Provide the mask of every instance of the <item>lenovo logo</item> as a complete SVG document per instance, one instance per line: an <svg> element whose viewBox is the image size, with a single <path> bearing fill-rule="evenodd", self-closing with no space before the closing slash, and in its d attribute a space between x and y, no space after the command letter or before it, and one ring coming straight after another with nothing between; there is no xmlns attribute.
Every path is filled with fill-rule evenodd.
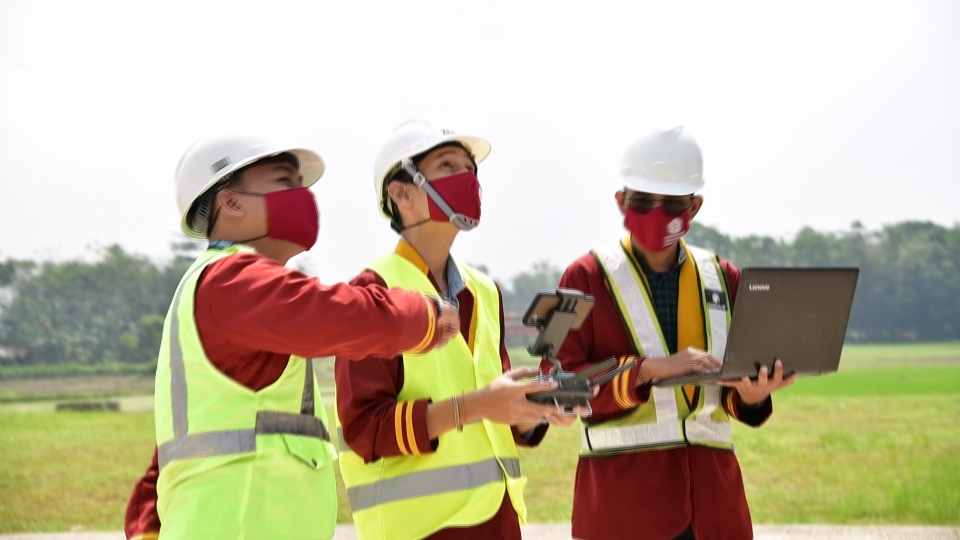
<svg viewBox="0 0 960 540"><path fill-rule="evenodd" d="M770 289L770 285L768 284L750 284L749 287L749 291L769 291Z"/></svg>

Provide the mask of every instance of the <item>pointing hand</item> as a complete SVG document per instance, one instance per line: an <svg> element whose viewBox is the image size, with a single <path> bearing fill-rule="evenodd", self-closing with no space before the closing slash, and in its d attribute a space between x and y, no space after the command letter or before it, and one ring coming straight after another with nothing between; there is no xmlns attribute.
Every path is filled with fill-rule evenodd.
<svg viewBox="0 0 960 540"><path fill-rule="evenodd" d="M440 311L438 315L437 322L436 331L439 336L436 346L438 348L443 346L457 335L460 331L460 319L458 309L453 304L443 299L439 300Z"/></svg>

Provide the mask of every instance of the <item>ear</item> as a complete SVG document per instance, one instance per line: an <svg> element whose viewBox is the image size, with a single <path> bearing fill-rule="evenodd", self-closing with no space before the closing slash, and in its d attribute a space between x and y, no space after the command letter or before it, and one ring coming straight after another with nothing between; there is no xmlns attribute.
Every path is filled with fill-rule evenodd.
<svg viewBox="0 0 960 540"><path fill-rule="evenodd" d="M625 213L625 191L622 190L615 193L615 197L617 204L619 210L622 215Z"/></svg>
<svg viewBox="0 0 960 540"><path fill-rule="evenodd" d="M391 200L396 204L398 208L410 206L413 200L411 190L415 186L412 184L406 183L394 180L389 183L387 187L387 192Z"/></svg>
<svg viewBox="0 0 960 540"><path fill-rule="evenodd" d="M239 218L245 215L246 211L235 193L228 189L221 189L216 196L216 203L220 210L220 215L235 218Z"/></svg>
<svg viewBox="0 0 960 540"><path fill-rule="evenodd" d="M692 203L689 210L690 214L691 221L697 214L703 203L703 197L700 195L695 195L693 198Z"/></svg>

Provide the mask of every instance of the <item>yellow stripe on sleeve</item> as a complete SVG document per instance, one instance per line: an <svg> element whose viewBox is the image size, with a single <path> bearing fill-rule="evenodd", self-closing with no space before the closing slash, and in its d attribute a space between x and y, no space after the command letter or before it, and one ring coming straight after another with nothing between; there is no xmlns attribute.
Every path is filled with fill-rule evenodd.
<svg viewBox="0 0 960 540"><path fill-rule="evenodd" d="M623 409L630 409L629 401L626 396L626 392L628 387L628 372L626 373L622 373L616 376L612 383L614 390L614 395L616 403ZM618 359L618 366L623 366L627 357L623 356Z"/></svg>
<svg viewBox="0 0 960 540"><path fill-rule="evenodd" d="M406 411L405 415L406 423L406 435L412 455L420 455L421 453L417 445L414 429L413 420L414 402L409 402L405 404L406 406Z"/></svg>
<svg viewBox="0 0 960 540"><path fill-rule="evenodd" d="M610 384L613 388L613 396L617 403L621 409L627 409L627 404L623 400L623 382L620 378L622 373L614 377ZM623 365L623 356L617 359L617 365L618 367Z"/></svg>
<svg viewBox="0 0 960 540"><path fill-rule="evenodd" d="M420 343L408 351L408 352L416 354L424 352L428 346L434 339L436 330L436 321L439 315L435 312L433 300L424 295L422 300L427 304L428 322L428 326L426 334Z"/></svg>
<svg viewBox="0 0 960 540"><path fill-rule="evenodd" d="M738 412L736 405L735 395L737 395L736 391L732 390L727 390L726 394L726 411L736 419L739 419Z"/></svg>
<svg viewBox="0 0 960 540"><path fill-rule="evenodd" d="M631 383L635 385L636 381L634 377L631 376L633 370L627 370L618 376L623 378L623 400L626 405L626 408L632 408L638 405L640 402L633 399L631 389ZM630 356L624 356L621 361L621 366L624 365L630 361Z"/></svg>
<svg viewBox="0 0 960 540"><path fill-rule="evenodd" d="M611 383L613 389L615 401L620 408L625 409L627 408L624 401L622 397L622 386L621 375L616 376ZM623 356L618 359L618 366L622 366L623 362Z"/></svg>
<svg viewBox="0 0 960 540"><path fill-rule="evenodd" d="M407 448L404 442L403 433L403 410L407 404L404 402L396 404L395 410L395 431L400 452L405 455L409 455L411 453Z"/></svg>

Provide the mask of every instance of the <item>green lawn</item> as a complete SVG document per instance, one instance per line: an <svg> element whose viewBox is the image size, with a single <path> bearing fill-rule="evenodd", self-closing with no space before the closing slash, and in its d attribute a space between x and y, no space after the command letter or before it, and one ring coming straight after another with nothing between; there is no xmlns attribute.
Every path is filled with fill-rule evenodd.
<svg viewBox="0 0 960 540"><path fill-rule="evenodd" d="M756 523L917 524L960 524L960 430L955 422L960 415L960 395L955 388L953 393L900 396L783 396L775 401L776 412L767 425L755 430L738 424L733 432L745 480L752 513ZM945 368L956 381L960 368Z"/></svg>
<svg viewBox="0 0 960 540"><path fill-rule="evenodd" d="M776 396L774 417L759 430L736 425L734 434L754 521L761 523L901 524L960 525L960 371L960 343L911 346L848 346L839 372L818 378L802 379ZM0 410L0 533L120 529L129 489L145 467L153 447L152 413L148 412L149 399L120 398L126 414L103 412L76 413L52 412L52 403L33 402L22 407L6 404ZM540 448L520 451L524 471L530 478L526 494L531 522L560 522L569 520L576 454L580 443L578 428L553 428ZM341 521L349 520L349 513L341 506Z"/></svg>
<svg viewBox="0 0 960 540"><path fill-rule="evenodd" d="M146 467L154 446L152 412L126 414L103 412L37 412L0 414L0 488L0 533L68 531L77 527L87 530L122 530L124 508L132 485Z"/></svg>

